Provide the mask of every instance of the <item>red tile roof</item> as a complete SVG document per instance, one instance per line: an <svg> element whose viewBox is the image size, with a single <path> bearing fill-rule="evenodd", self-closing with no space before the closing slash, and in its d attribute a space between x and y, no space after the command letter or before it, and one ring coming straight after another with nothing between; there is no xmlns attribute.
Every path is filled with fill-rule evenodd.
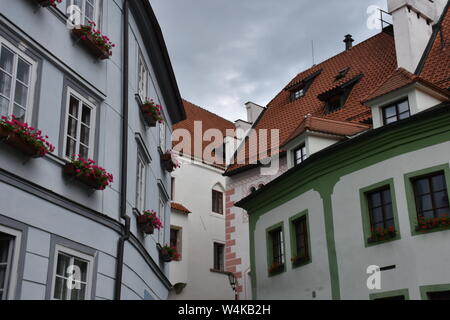
<svg viewBox="0 0 450 320"><path fill-rule="evenodd" d="M202 140L203 134L210 129L217 129L221 131L224 137L227 135L226 130L228 129L235 130L235 125L231 122L186 100L183 100L185 110L187 115L187 119L172 126L174 130L179 129L185 129L191 134L191 150L183 150L183 155L194 156L194 151L195 141L203 141L202 147L202 153L211 142ZM194 132L194 122L201 121L202 125L202 132ZM213 163L213 159L203 159L208 163ZM181 142L181 140L173 143L173 147L174 147Z"/></svg>
<svg viewBox="0 0 450 320"><path fill-rule="evenodd" d="M265 129L279 129L281 146L288 141L297 130L308 114L314 117L343 122L348 121L357 124L371 117L369 108L361 103L371 89L379 86L389 77L396 68L396 57L394 39L391 32L384 31L351 48L297 75L286 87L292 86L317 72L321 71L307 91L305 96L295 101L290 102L290 91L282 90L268 105L266 110L255 126L256 130ZM325 114L325 104L318 96L342 85L362 74L364 76L355 85L348 98L344 107L332 113ZM234 164L228 168L226 174L230 175L235 174L237 169L244 169L248 164ZM338 73L346 68L350 68L345 77L335 80ZM248 143L253 139L248 139L242 149L248 155L249 148L256 148ZM271 147L269 138L269 151Z"/></svg>
<svg viewBox="0 0 450 320"><path fill-rule="evenodd" d="M398 68L397 70L393 72L391 76L380 86L371 92L368 96L363 102L365 103L369 101L377 98L397 90L405 87L413 83L420 83L437 91L438 91L444 95L449 95L449 92L425 80L421 77L411 73L406 70L402 68Z"/></svg>
<svg viewBox="0 0 450 320"><path fill-rule="evenodd" d="M372 126L363 124L350 122L346 121L339 121L309 116L307 116L301 124L288 139L286 143L290 141L299 135L307 130L310 131L323 133L345 137L346 136L351 136L356 134L368 130Z"/></svg>
<svg viewBox="0 0 450 320"><path fill-rule="evenodd" d="M422 78L444 89L450 89L450 12L447 4L447 9L443 14L441 20L436 29L430 42L429 50L426 53L424 63L419 68L418 72Z"/></svg>
<svg viewBox="0 0 450 320"><path fill-rule="evenodd" d="M171 208L175 210L179 211L186 214L190 214L192 212L190 211L185 207L181 204L176 202L172 202L171 204Z"/></svg>

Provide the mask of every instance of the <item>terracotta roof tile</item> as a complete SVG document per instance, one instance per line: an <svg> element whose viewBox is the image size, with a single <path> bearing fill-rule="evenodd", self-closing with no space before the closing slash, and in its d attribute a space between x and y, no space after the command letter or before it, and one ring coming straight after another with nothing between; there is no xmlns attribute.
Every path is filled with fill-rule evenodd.
<svg viewBox="0 0 450 320"><path fill-rule="evenodd" d="M193 213L181 204L176 202L172 202L171 204L171 208L178 211L182 212L186 214L188 214Z"/></svg>
<svg viewBox="0 0 450 320"><path fill-rule="evenodd" d="M444 89L450 89L450 11L447 6L447 9L443 14L440 24L435 32L434 36L432 39L432 43L424 64L419 74L424 79Z"/></svg>
<svg viewBox="0 0 450 320"><path fill-rule="evenodd" d="M286 143L290 141L299 135L307 130L310 131L323 133L335 135L344 137L347 136L351 136L362 132L368 130L372 126L363 124L350 122L346 121L338 121L334 120L315 117L306 117L299 127L295 130L291 136L287 139Z"/></svg>
<svg viewBox="0 0 450 320"><path fill-rule="evenodd" d="M174 125L172 129L185 129L191 134L191 150L183 150L183 155L194 156L195 141L202 141L202 153L211 142L203 141L203 136L206 131L210 129L219 129L225 137L227 134L227 129L235 130L235 125L231 122L188 101L183 100L185 110L187 116L186 120L180 122ZM194 132L194 122L201 121L202 123L202 132ZM208 163L212 163L214 159L203 159ZM173 143L173 147L180 143L182 139L181 140ZM220 167L218 164L214 166Z"/></svg>
<svg viewBox="0 0 450 320"><path fill-rule="evenodd" d="M268 105L267 109L256 126L256 131L263 129L280 129L280 142L282 146L293 134L309 113L313 117L339 121L349 121L357 123L370 118L370 109L361 103L371 89L377 87L385 81L396 68L396 57L394 39L390 32L382 32L355 46L351 49L343 52L297 75L285 88L299 82L318 71L322 70L307 91L305 96L295 101L290 102L290 92L283 89ZM347 82L361 74L364 76L353 88L344 107L333 113L326 114L323 102L318 99L319 95ZM247 164L233 164L227 170L227 174L232 175L234 170L242 168ZM350 68L345 77L336 81L336 75L345 68ZM249 148L255 148L254 144L250 147L248 139L241 151L248 155ZM270 144L268 150L272 149Z"/></svg>

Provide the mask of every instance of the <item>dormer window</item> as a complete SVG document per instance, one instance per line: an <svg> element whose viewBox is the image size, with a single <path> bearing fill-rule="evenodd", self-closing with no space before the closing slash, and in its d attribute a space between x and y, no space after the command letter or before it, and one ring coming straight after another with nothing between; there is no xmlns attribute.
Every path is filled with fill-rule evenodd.
<svg viewBox="0 0 450 320"><path fill-rule="evenodd" d="M364 74L360 74L349 81L323 93L318 96L319 100L325 102L325 108L324 110L325 114L332 113L344 107L347 100L352 91L353 87L362 79L363 75Z"/></svg>
<svg viewBox="0 0 450 320"><path fill-rule="evenodd" d="M304 96L306 91L304 87L302 88L297 90L293 92L292 91L291 100L293 101L297 100Z"/></svg>
<svg viewBox="0 0 450 320"><path fill-rule="evenodd" d="M294 157L294 165L298 165L305 161L307 157L306 146L307 145L303 144L296 148L293 153Z"/></svg>
<svg viewBox="0 0 450 320"><path fill-rule="evenodd" d="M335 81L337 81L344 78L347 74L350 69L351 68L346 68L340 71L339 72L336 76L335 79Z"/></svg>
<svg viewBox="0 0 450 320"><path fill-rule="evenodd" d="M305 78L299 82L292 84L285 88L285 90L290 92L290 101L292 102L297 100L305 96L309 88L312 84L315 78L320 74L322 70L320 70L316 72Z"/></svg>
<svg viewBox="0 0 450 320"><path fill-rule="evenodd" d="M383 121L384 125L385 125L405 119L410 117L410 112L409 101L407 100L403 100L403 101L387 106L382 109Z"/></svg>

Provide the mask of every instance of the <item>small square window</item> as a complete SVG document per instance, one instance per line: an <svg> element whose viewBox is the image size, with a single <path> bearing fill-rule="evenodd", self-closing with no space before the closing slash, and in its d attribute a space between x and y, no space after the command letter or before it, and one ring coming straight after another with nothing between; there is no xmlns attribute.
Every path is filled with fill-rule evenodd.
<svg viewBox="0 0 450 320"><path fill-rule="evenodd" d="M294 164L297 165L298 165L305 161L307 157L306 146L307 145L303 144L302 145L294 150Z"/></svg>
<svg viewBox="0 0 450 320"><path fill-rule="evenodd" d="M399 102L389 106L387 106L382 109L383 117L383 122L385 125L399 121L410 117L410 109L408 100L404 100L404 101Z"/></svg>

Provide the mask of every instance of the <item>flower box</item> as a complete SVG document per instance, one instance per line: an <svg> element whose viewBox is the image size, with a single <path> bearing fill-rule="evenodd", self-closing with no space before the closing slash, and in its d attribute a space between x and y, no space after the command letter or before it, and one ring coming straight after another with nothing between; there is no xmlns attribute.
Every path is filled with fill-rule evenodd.
<svg viewBox="0 0 450 320"><path fill-rule="evenodd" d="M139 105L141 113L147 126L150 127L155 127L158 122L162 122L163 120L161 112L161 106L157 104L151 99L146 99L144 102L140 101Z"/></svg>
<svg viewBox="0 0 450 320"><path fill-rule="evenodd" d="M397 235L397 233L394 227L391 227L386 229L380 228L376 229L372 229L372 234L370 238L369 238L367 242L369 243L373 243L394 239Z"/></svg>
<svg viewBox="0 0 450 320"><path fill-rule="evenodd" d="M155 229L161 229L163 226L161 220L157 217L157 213L154 211L148 211L150 210L146 211L141 215L137 217L137 223L142 232L146 234L153 234Z"/></svg>
<svg viewBox="0 0 450 320"><path fill-rule="evenodd" d="M63 168L63 172L66 176L73 177L90 188L97 190L104 190L109 184L113 182L113 176L106 172L106 170L98 166L96 166L94 161L89 159L87 161L82 158L76 160L75 159L70 163L66 164Z"/></svg>
<svg viewBox="0 0 450 320"><path fill-rule="evenodd" d="M438 218L431 218L427 219L423 218L419 218L418 223L416 227L416 231L422 232L426 232L432 230L439 229L443 229L450 228L450 217L446 215Z"/></svg>
<svg viewBox="0 0 450 320"><path fill-rule="evenodd" d="M309 260L309 258L307 257L295 257L291 259L292 262L294 266L298 266L308 262Z"/></svg>
<svg viewBox="0 0 450 320"><path fill-rule="evenodd" d="M0 122L0 138L5 144L10 146L30 157L37 158L45 156L49 152L54 152L55 147L45 140L49 138L47 136L43 137L41 131L29 126L25 123L16 120L14 115L11 120L3 116Z"/></svg>
<svg viewBox="0 0 450 320"><path fill-rule="evenodd" d="M90 21L90 25L85 25L77 26L72 29L72 32L83 44L92 54L102 60L109 59L112 54L111 49L116 46L111 42L107 36L103 35L97 30L95 30L95 23Z"/></svg>
<svg viewBox="0 0 450 320"><path fill-rule="evenodd" d="M42 7L47 7L51 6L56 7L57 5L58 4L62 2L62 0L34 0Z"/></svg>
<svg viewBox="0 0 450 320"><path fill-rule="evenodd" d="M175 247L171 247L171 246L166 245L162 247L160 246L158 246L158 247L160 258L163 262L168 263L175 261L180 259L180 256Z"/></svg>
<svg viewBox="0 0 450 320"><path fill-rule="evenodd" d="M180 167L180 165L176 159L175 155L170 151L167 151L167 152L161 155L161 161L164 169L169 172L173 172L176 168Z"/></svg>

